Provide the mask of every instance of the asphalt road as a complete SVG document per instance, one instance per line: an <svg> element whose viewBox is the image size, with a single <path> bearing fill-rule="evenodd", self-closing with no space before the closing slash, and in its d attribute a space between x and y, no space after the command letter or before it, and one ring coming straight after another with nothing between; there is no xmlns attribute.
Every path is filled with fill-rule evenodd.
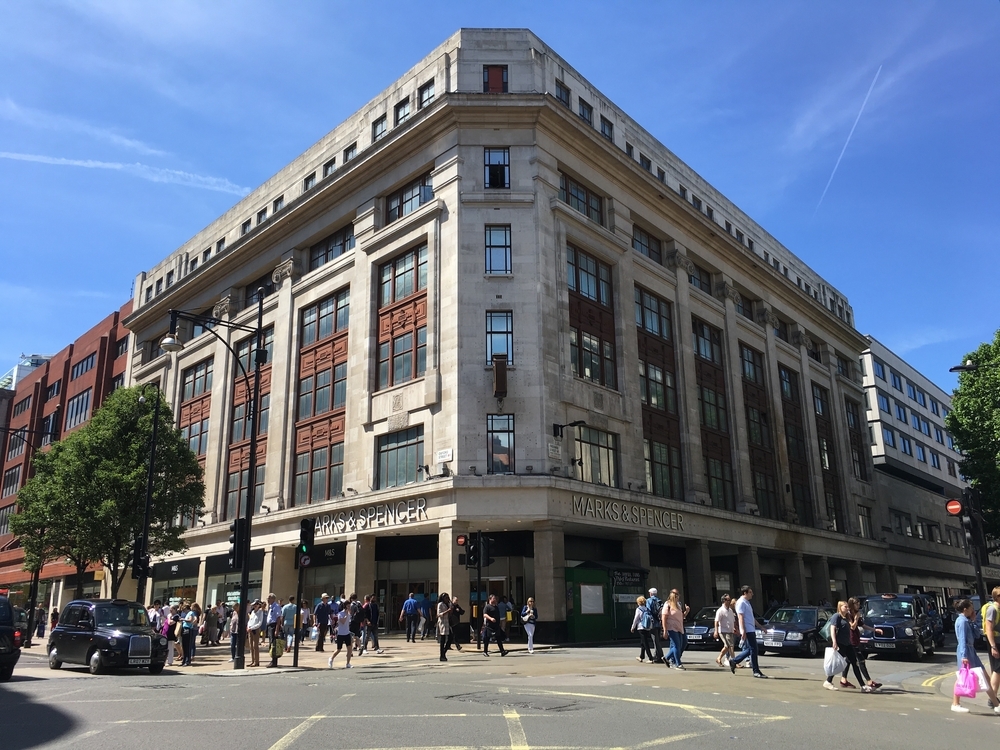
<svg viewBox="0 0 1000 750"><path fill-rule="evenodd" d="M496 748L506 750L553 750L557 748L653 748L676 743L686 748L755 747L797 748L856 742L879 749L953 747L956 730L986 732L1000 720L987 711L983 697L967 702L973 713L962 716L949 711L955 658L945 653L923 663L874 659L868 663L873 676L886 684L881 695L864 695L858 690L833 692L822 689L822 660L765 656L761 666L773 679L753 679L746 668L733 675L711 663L715 653L687 651L685 672L635 662L633 647L555 649L486 658L468 647L445 663L438 662L435 643L408 645L391 640L382 655L354 659L355 668L289 670L233 671L225 668L223 652L199 672L169 669L157 678L136 670L92 677L82 669L46 670L39 650L26 651L12 681L0 686L0 748L77 748L81 750L185 745L198 747L279 749L292 747L355 748Z"/></svg>

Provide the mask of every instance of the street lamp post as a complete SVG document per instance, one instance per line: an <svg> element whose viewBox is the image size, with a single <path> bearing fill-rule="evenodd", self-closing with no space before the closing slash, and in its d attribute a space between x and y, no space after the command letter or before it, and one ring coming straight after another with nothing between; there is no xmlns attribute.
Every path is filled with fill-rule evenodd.
<svg viewBox="0 0 1000 750"><path fill-rule="evenodd" d="M157 393L154 411L150 443L150 452L148 464L147 482L144 507L144 517L141 535L136 538L133 559L133 575L137 580L136 599L140 604L145 604L145 595L149 571L149 537L150 519L155 471L155 455L158 432L159 413L161 398L159 386L154 384ZM144 392L149 383L143 385L139 400L140 404L145 402Z"/></svg>
<svg viewBox="0 0 1000 750"><path fill-rule="evenodd" d="M251 397L248 412L248 421L251 434L250 439L245 511L245 533L243 541L237 637L238 641L234 669L241 670L245 668L245 649L247 633L251 538L251 526L255 503L256 460L261 367L266 361L266 353L263 348L263 309L264 289L258 287L257 292L257 311L256 326L252 328L248 326L232 323L215 317L200 315L179 310L170 310L170 326L168 334L161 342L161 347L167 352L178 352L184 347L177 335L177 322L181 319L199 323L217 324L229 329L254 333L255 340L253 380L252 384L237 352L211 327L206 326L206 330L213 334L235 358L243 376Z"/></svg>
<svg viewBox="0 0 1000 750"><path fill-rule="evenodd" d="M953 367L949 368L949 372L959 373L966 372L973 372L982 369L1000 367L1000 362L982 363L976 363L971 359L967 359L964 363Z"/></svg>

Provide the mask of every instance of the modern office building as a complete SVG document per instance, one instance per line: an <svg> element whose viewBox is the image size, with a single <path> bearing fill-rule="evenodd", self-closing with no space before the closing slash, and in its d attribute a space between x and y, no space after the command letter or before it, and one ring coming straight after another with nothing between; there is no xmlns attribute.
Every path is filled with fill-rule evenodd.
<svg viewBox="0 0 1000 750"><path fill-rule="evenodd" d="M967 485L958 470L961 456L945 426L945 419L950 409L950 396L872 336L867 336L869 344L862 357L868 427L875 469L874 484L879 503L878 536L889 545L888 558L894 577L893 590L935 592L945 597L969 592L972 587L973 570L960 521L945 512L947 498L958 498ZM990 582L1000 582L1000 568L988 567L983 576Z"/></svg>
<svg viewBox="0 0 1000 750"><path fill-rule="evenodd" d="M17 493L33 474L32 461L35 454L63 436L85 424L111 391L125 385L130 335L121 322L131 311L131 301L122 306L54 356L43 358L18 380L11 401L8 426L0 435L0 462L2 466L0 492L0 590L7 590L15 603L22 605L27 601L30 574L23 570L24 554L17 539L9 531L9 519L16 511ZM76 569L72 566L55 561L43 567L38 601L46 607L59 606L61 591L76 587ZM84 593L90 596L98 595L101 586L97 565L85 574Z"/></svg>
<svg viewBox="0 0 1000 750"><path fill-rule="evenodd" d="M907 565L882 542L858 361L869 342L857 332L848 301L528 30L468 29L457 32L402 77L135 282L130 373L135 382L159 382L205 470L206 502L203 518L189 520L188 552L157 563L149 598L233 599L239 574L227 567L229 522L242 511L248 482L255 488L251 595L294 593L299 520L316 517L318 551L305 575L307 595L375 592L391 611L412 591L477 597L455 539L482 529L494 540L482 588L522 601L533 594L547 638L611 637L642 585L679 586L694 607L748 582L763 598L804 602L893 586L893 564ZM257 472L248 477L247 377L258 296L264 295L265 348ZM162 351L171 308L207 314L246 328L181 324L182 352Z"/></svg>
<svg viewBox="0 0 1000 750"><path fill-rule="evenodd" d="M51 357L43 355L33 354L35 355L22 355L17 364L6 373L0 377L0 389L10 390L16 388L18 382L22 379L29 373L49 360Z"/></svg>

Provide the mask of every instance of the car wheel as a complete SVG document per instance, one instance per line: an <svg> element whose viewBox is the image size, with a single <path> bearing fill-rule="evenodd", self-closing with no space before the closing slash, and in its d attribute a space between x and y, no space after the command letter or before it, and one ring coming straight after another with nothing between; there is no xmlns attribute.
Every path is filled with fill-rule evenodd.
<svg viewBox="0 0 1000 750"><path fill-rule="evenodd" d="M806 653L809 658L816 658L819 654L819 646L817 641L814 637L807 640L806 649Z"/></svg>
<svg viewBox="0 0 1000 750"><path fill-rule="evenodd" d="M10 680L13 674L14 667L12 666L0 670L0 682L4 682Z"/></svg>
<svg viewBox="0 0 1000 750"><path fill-rule="evenodd" d="M88 662L89 670L92 675L100 675L104 670L104 666L100 651L94 650L89 657Z"/></svg>
<svg viewBox="0 0 1000 750"><path fill-rule="evenodd" d="M50 650L48 657L48 665L50 669L55 670L59 669L62 665L62 661L58 659L57 652L55 648Z"/></svg>
<svg viewBox="0 0 1000 750"><path fill-rule="evenodd" d="M151 675L159 675L164 669L165 663L161 663L159 664L151 664L149 667L149 671Z"/></svg>
<svg viewBox="0 0 1000 750"><path fill-rule="evenodd" d="M927 654L926 650L922 642L918 639L916 643L915 659L918 661L922 661Z"/></svg>

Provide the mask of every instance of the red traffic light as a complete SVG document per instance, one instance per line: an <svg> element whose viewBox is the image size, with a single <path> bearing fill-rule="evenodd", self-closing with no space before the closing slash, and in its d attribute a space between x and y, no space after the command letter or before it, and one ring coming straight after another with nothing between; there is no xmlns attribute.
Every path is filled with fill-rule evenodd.
<svg viewBox="0 0 1000 750"><path fill-rule="evenodd" d="M457 546L464 547L467 543L467 537L465 534L461 534L456 537L456 542Z"/></svg>
<svg viewBox="0 0 1000 750"><path fill-rule="evenodd" d="M958 516L962 515L964 508L962 501L957 499L949 499L946 503L946 510L949 515L954 516Z"/></svg>

